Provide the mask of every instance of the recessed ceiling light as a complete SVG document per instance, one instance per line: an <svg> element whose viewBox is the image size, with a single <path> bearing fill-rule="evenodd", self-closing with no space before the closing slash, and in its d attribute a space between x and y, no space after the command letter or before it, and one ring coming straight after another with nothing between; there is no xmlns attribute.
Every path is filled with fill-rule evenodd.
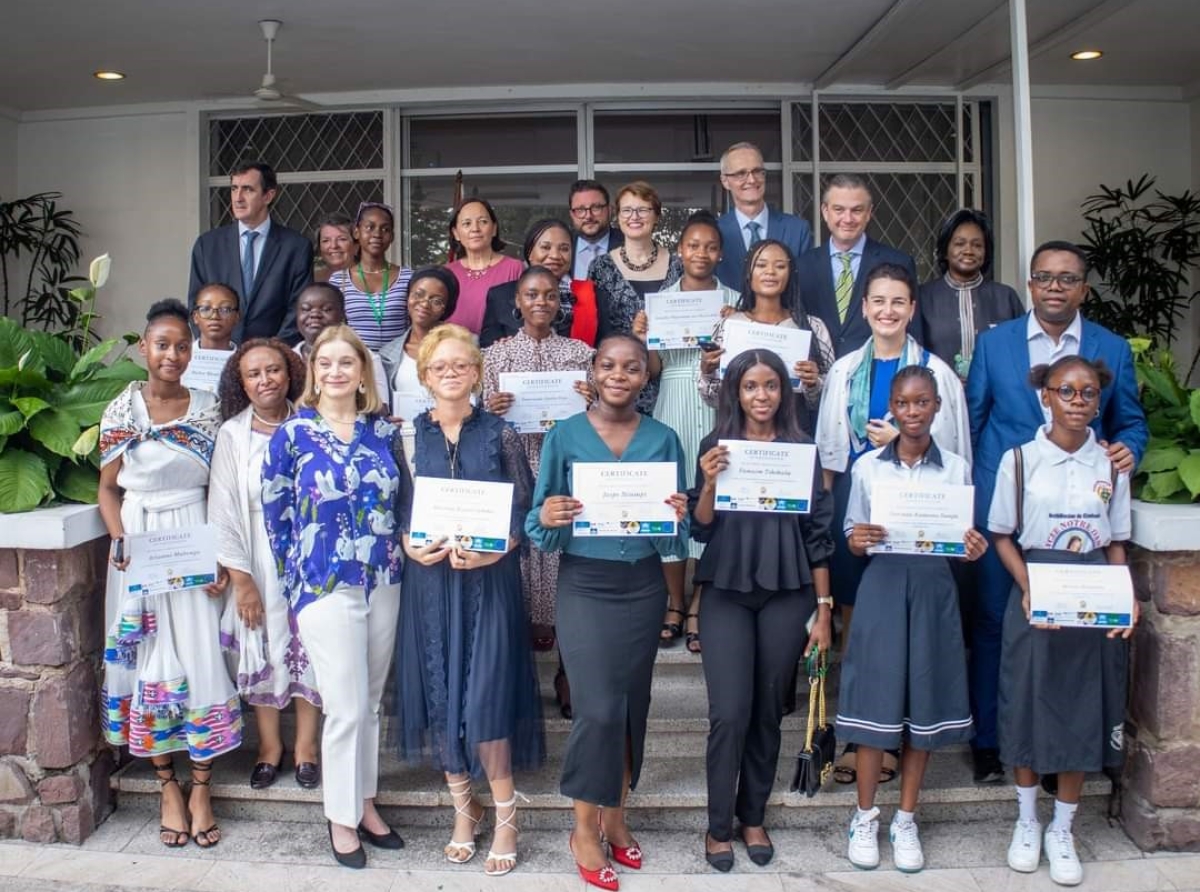
<svg viewBox="0 0 1200 892"><path fill-rule="evenodd" d="M93 76L97 79L111 81L115 81L125 79L125 74L118 71L110 70L98 70L93 73Z"/></svg>
<svg viewBox="0 0 1200 892"><path fill-rule="evenodd" d="M1088 61L1101 58L1103 54L1100 50L1089 49L1075 52L1071 54L1070 59L1077 61Z"/></svg>

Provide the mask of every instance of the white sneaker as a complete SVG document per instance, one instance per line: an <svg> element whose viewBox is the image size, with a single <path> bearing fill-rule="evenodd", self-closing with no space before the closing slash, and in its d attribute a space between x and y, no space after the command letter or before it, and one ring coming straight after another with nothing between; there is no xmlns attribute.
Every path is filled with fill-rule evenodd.
<svg viewBox="0 0 1200 892"><path fill-rule="evenodd" d="M856 813L851 822L849 830L848 858L853 865L861 869L875 869L880 861L877 835L879 824L878 819L879 809L873 808L860 819Z"/></svg>
<svg viewBox="0 0 1200 892"><path fill-rule="evenodd" d="M901 823L893 821L890 826L889 837L892 846L893 862L895 868L901 872L915 873L923 869L924 859L916 822L912 821Z"/></svg>
<svg viewBox="0 0 1200 892"><path fill-rule="evenodd" d="M1042 826L1036 821L1025 821L1017 820L1007 856L1007 863L1011 869L1024 873L1031 873L1037 870L1040 862L1042 843Z"/></svg>
<svg viewBox="0 0 1200 892"><path fill-rule="evenodd" d="M1072 831L1063 829L1057 829L1053 824L1046 829L1044 837L1044 847L1050 866L1050 879L1058 885L1074 886L1081 883L1083 876L1082 867L1076 852Z"/></svg>

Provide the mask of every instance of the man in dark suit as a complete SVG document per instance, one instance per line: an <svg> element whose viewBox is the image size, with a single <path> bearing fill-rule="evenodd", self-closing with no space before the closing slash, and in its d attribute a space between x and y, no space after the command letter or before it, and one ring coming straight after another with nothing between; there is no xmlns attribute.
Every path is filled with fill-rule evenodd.
<svg viewBox="0 0 1200 892"><path fill-rule="evenodd" d="M596 180L580 179L571 186L569 197L569 209L574 230L574 258L572 278L576 280L587 279L588 268L594 259L624 244L624 236L620 229L611 226L612 209L610 196L606 188Z"/></svg>
<svg viewBox="0 0 1200 892"><path fill-rule="evenodd" d="M1132 474L1143 453L1150 433L1138 395L1132 352L1125 340L1099 325L1084 320L1079 310L1089 292L1086 257L1077 246L1068 242L1046 242L1034 252L1028 285L1033 309L1029 314L997 325L979 335L965 387L973 442L976 527L985 530L1000 460L1006 452L1033 439L1050 414L1027 379L1031 368L1071 354L1102 361L1113 371L1114 381L1101 392L1092 426L1098 440L1107 443L1108 456L1118 471ZM973 619L970 661L970 687L976 734L973 744L976 782L997 784L1005 779L998 755L997 718L1002 624L1012 582L992 547L977 564L979 585Z"/></svg>
<svg viewBox="0 0 1200 892"><path fill-rule="evenodd" d="M761 151L751 142L739 142L729 147L721 157L721 183L733 199L734 208L720 217L718 222L722 237L722 258L715 270L718 281L739 292L743 289L745 260L749 249L760 240L769 238L783 242L797 258L812 246L810 225L802 218L768 207L765 201L766 171Z"/></svg>
<svg viewBox="0 0 1200 892"><path fill-rule="evenodd" d="M231 173L231 208L235 222L204 233L196 241L192 251L188 306L193 306L200 290L207 285L221 283L235 290L241 296L241 318L232 335L233 342L239 343L249 338L279 336L290 344L300 339L295 323L295 302L301 290L312 281L313 252L311 243L306 237L271 220L269 209L279 190L274 170L265 163L254 162L242 166Z"/></svg>
<svg viewBox="0 0 1200 892"><path fill-rule="evenodd" d="M865 233L872 216L873 198L865 180L854 174L836 174L828 180L822 197L821 212L829 232L828 242L799 256L797 263L801 297L808 312L821 318L829 329L836 355L840 357L861 347L870 336L870 329L861 309L867 274L880 263L890 263L905 267L914 281L918 281L913 259L905 253L869 238ZM915 313L909 331L920 341L918 318Z"/></svg>

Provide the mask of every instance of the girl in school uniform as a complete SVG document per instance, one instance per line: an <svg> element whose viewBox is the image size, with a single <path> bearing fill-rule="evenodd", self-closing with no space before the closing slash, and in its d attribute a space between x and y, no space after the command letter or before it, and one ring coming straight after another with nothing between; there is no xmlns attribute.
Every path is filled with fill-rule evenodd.
<svg viewBox="0 0 1200 892"><path fill-rule="evenodd" d="M1125 543L1131 536L1129 475L1117 474L1089 425L1098 412L1100 393L1113 379L1105 364L1069 355L1033 369L1029 378L1050 414L1050 423L1038 431L1035 439L1006 454L1000 464L988 521L999 559L1015 580L1003 624L999 713L1001 761L1014 769L1020 811L1006 860L1018 872L1036 872L1044 844L1053 882L1074 886L1082 881L1082 869L1073 843L1072 824L1086 774L1121 764L1127 673L1127 641L1133 630L1064 629L1030 624L1028 562L1125 564ZM1039 775L1058 773L1054 818L1042 835L1036 804ZM1133 620L1139 619L1135 600Z"/></svg>
<svg viewBox="0 0 1200 892"><path fill-rule="evenodd" d="M970 740L973 732L967 688L967 673L957 589L947 557L884 553L870 557L857 592L857 608L843 667L836 728L838 738L857 746L857 810L850 824L848 858L857 867L870 870L879 864L878 811L874 803L885 751L898 749L903 741L901 805L893 818L889 834L896 869L912 873L923 869L924 859L914 815L930 751ZM877 483L970 485L970 467L963 457L939 447L930 432L941 403L936 375L928 366L912 365L898 369L891 382L889 408L899 435L883 447L867 453L854 465L843 531L851 552L861 557L888 539L887 529L870 523L872 488ZM986 551L986 539L973 528L964 532L965 559L976 560Z"/></svg>

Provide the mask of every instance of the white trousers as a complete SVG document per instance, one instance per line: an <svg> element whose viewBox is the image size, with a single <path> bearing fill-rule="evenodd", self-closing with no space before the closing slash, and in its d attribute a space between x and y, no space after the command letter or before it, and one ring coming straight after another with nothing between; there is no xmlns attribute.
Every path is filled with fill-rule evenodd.
<svg viewBox="0 0 1200 892"><path fill-rule="evenodd" d="M379 706L393 657L400 600L399 584L376 586L368 605L363 586L342 586L302 608L297 618L301 640L309 656L323 704L324 721L321 758L325 817L333 823L354 828L362 821L364 799L374 798L377 792L380 737Z"/></svg>

